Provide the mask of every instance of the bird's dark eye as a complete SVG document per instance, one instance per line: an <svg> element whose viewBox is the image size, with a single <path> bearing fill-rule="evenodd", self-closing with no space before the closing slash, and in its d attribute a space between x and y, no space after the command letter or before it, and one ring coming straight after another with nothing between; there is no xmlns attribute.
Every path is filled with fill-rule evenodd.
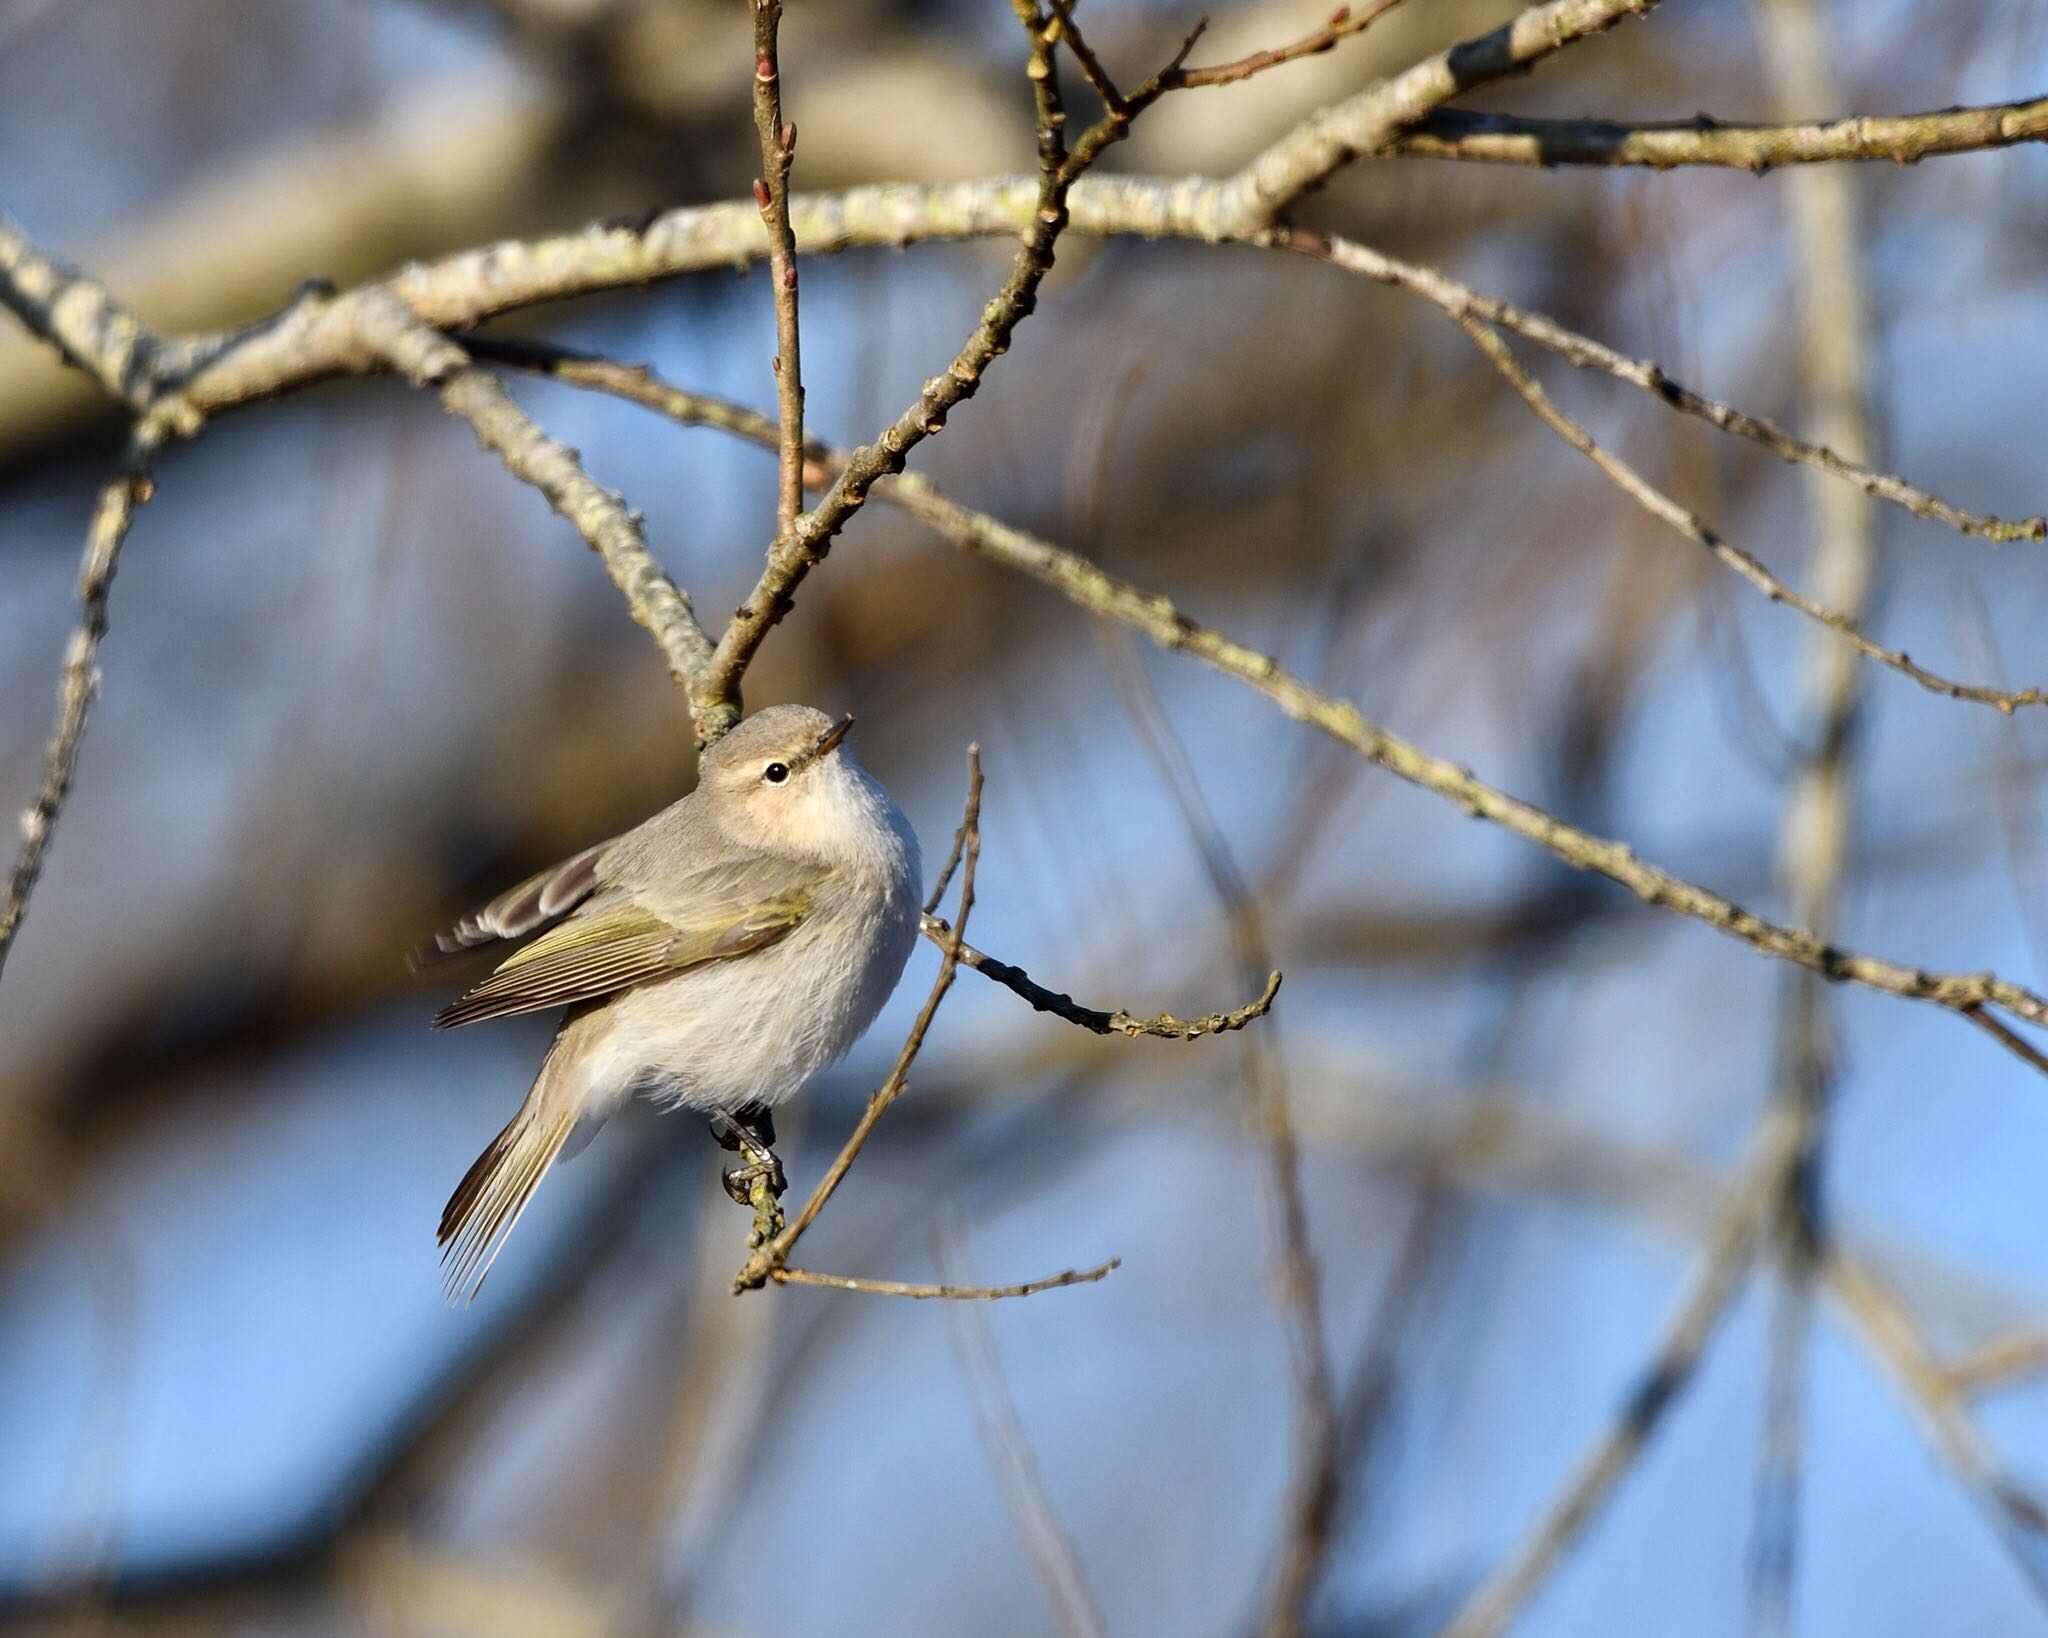
<svg viewBox="0 0 2048 1638"><path fill-rule="evenodd" d="M777 761L766 765L763 776L769 783L780 784L788 778L790 770L787 764Z"/></svg>

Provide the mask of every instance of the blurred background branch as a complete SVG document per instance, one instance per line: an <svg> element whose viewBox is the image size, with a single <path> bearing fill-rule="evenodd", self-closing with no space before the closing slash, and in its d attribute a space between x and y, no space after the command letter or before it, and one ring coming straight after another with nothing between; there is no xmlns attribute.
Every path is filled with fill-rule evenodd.
<svg viewBox="0 0 2048 1638"><path fill-rule="evenodd" d="M1748 40L1683 7L1585 1L1223 10L1027 8L1036 98L1004 8L876 0L755 15L698 0L108 0L58 8L0 4L0 305L0 537L8 542L0 768L31 814L0 916L0 1583L13 1629L462 1633L990 1632L1165 1633L2033 1630L2043 1527L2040 991L2033 911L2039 598L2041 520L2027 367L2040 342L2041 28L1976 0L1933 17L1759 0L1770 97ZM536 1214L526 1255L472 1317L439 1309L426 1244L447 1167L500 1118L536 1043L434 1038L397 959L450 906L671 801L744 674L749 697L845 705L929 842L956 817L955 746L1000 756L975 928L927 919L950 991L946 1023L890 1076L929 966L785 1141L793 1177L834 1177L832 1272L777 1266L774 1293L731 1300L740 1233L697 1134L623 1115ZM1082 1242L1122 1263L979 1287L929 1243L968 1218L991 1270L1059 1268ZM1677 410L1551 397L1548 354ZM600 551L602 578L515 484L458 449L468 429ZM107 584L147 463L167 480L123 561L104 656ZM1048 1301L951 1312L860 1296L1000 1296L1061 1287ZM890 1120L851 1171L832 1162L879 1084ZM1421 299L1481 344L1367 296L1360 279ZM434 392L462 429L414 394L322 384L393 373ZM1727 567L1806 621L1730 598ZM1924 685L1865 687L1867 659Z"/></svg>

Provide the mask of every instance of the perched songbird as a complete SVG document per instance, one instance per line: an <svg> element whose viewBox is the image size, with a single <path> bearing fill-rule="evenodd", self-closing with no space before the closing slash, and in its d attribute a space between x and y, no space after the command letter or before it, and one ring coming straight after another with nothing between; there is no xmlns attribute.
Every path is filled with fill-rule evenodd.
<svg viewBox="0 0 2048 1638"><path fill-rule="evenodd" d="M636 828L519 884L433 941L443 955L531 937L436 1020L444 1028L535 1010L568 1009L526 1101L459 1183L438 1230L450 1297L474 1291L541 1179L566 1145L579 1145L633 1092L712 1113L721 1142L748 1150L757 1166L727 1174L727 1188L744 1201L746 1180L773 1166L770 1109L844 1054L872 1022L898 981L918 933L921 865L916 835L893 800L841 744L853 722L804 707L779 705L747 717L704 754L697 788Z"/></svg>

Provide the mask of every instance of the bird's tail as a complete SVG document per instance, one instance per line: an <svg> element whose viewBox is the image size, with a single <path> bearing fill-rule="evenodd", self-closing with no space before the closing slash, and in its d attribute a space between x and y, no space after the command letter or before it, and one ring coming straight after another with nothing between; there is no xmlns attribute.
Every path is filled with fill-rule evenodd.
<svg viewBox="0 0 2048 1638"><path fill-rule="evenodd" d="M475 1297L498 1251L572 1131L576 1121L557 1098L546 1096L552 1058L523 1106L465 1174L445 1207L439 1228L445 1292L451 1302L469 1301Z"/></svg>

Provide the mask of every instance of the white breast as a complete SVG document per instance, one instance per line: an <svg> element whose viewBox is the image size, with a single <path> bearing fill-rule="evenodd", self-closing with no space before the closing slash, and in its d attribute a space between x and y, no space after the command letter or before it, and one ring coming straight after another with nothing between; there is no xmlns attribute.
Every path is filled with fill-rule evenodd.
<svg viewBox="0 0 2048 1638"><path fill-rule="evenodd" d="M900 979L918 934L921 868L916 836L891 799L855 764L840 774L837 798L866 808L870 822L851 828L863 844L836 865L812 913L787 938L757 953L626 992L582 1022L590 1034L582 1058L585 1110L596 1113L642 1087L666 1102L705 1109L783 1102L847 1052L874 1020Z"/></svg>

